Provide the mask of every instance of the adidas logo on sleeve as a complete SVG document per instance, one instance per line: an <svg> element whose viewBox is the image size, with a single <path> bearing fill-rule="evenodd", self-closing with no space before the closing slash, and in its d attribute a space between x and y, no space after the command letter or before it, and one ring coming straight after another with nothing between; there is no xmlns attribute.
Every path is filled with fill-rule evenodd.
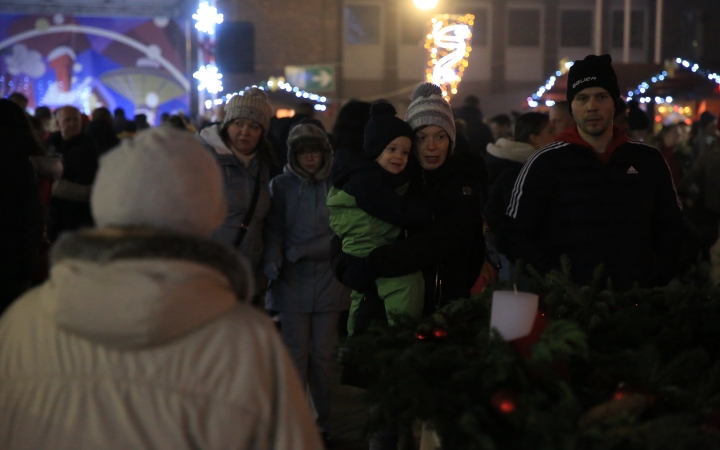
<svg viewBox="0 0 720 450"><path fill-rule="evenodd" d="M629 166L631 167L627 170L627 174L638 174L638 172L633 166Z"/></svg>

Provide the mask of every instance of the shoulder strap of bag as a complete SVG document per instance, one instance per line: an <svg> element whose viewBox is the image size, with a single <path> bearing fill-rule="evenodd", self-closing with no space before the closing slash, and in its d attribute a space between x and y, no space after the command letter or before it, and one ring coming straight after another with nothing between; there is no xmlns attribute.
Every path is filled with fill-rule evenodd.
<svg viewBox="0 0 720 450"><path fill-rule="evenodd" d="M239 248L246 234L256 208L259 197L260 187L260 178L262 170L262 164L258 168L258 173L254 180L255 182L251 202L239 229L235 242L235 247Z"/></svg>

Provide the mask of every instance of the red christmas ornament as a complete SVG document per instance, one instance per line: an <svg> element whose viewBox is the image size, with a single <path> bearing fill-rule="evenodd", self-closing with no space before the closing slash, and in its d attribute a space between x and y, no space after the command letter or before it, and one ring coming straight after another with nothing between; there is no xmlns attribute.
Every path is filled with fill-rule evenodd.
<svg viewBox="0 0 720 450"><path fill-rule="evenodd" d="M448 334L446 330L439 328L438 328L433 331L433 336L437 339L442 339L446 338Z"/></svg>
<svg viewBox="0 0 720 450"><path fill-rule="evenodd" d="M645 396L647 401L647 405L650 407L654 406L656 399L656 395L644 389L634 385L624 383L620 383L617 389L613 392L612 399L615 400L619 400L624 398L629 395L641 395Z"/></svg>
<svg viewBox="0 0 720 450"><path fill-rule="evenodd" d="M491 405L499 412L505 415L513 413L517 408L517 404L516 395L514 391L510 389L506 388L502 388L497 391L491 396L490 401Z"/></svg>
<svg viewBox="0 0 720 450"><path fill-rule="evenodd" d="M430 336L427 331L417 331L415 334L415 338L418 340L427 340L431 337Z"/></svg>

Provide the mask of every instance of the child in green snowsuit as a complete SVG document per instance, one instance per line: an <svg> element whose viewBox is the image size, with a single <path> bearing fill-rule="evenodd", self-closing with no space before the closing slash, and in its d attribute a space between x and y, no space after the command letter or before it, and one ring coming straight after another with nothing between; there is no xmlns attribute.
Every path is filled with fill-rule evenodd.
<svg viewBox="0 0 720 450"><path fill-rule="evenodd" d="M331 171L332 186L326 203L330 211L330 226L342 240L342 248L344 252L357 257L366 257L374 248L396 242L403 228L421 228L430 222L432 214L429 204L419 199L408 199L402 195L407 188L408 178L405 168L411 151L413 132L409 125L395 116L396 112L391 104L380 100L371 106L371 117L365 129L363 154L354 151L341 149L336 153ZM424 299L424 281L422 273L418 272L400 277L376 279L376 284L379 297L383 301L391 323L393 314L422 315ZM354 330L354 316L363 298L363 293L352 291L348 331L351 336Z"/></svg>

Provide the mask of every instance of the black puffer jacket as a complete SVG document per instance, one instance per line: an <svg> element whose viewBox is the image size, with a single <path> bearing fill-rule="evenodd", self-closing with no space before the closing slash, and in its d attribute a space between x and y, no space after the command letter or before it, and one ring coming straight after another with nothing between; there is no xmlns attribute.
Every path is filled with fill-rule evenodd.
<svg viewBox="0 0 720 450"><path fill-rule="evenodd" d="M431 313L438 306L448 301L469 296L471 288L477 279L485 259L485 244L483 232L482 199L484 195L482 183L484 166L477 156L465 154L454 154L439 169L425 170L415 161L411 167L411 181L408 196L426 198L432 203L435 216L433 222L421 231L409 232L407 238L392 245L383 246L373 250L369 256L369 264L375 274L381 277L396 277L422 270L425 278L425 314Z"/></svg>
<svg viewBox="0 0 720 450"><path fill-rule="evenodd" d="M410 195L401 195L396 192L410 181L406 170L398 174L393 174L380 167L378 163L353 150L341 149L336 152L331 168L330 175L333 186L344 191L355 198L358 207L368 214L390 224L405 228L417 228L427 225L433 215L429 204L426 200Z"/></svg>
<svg viewBox="0 0 720 450"><path fill-rule="evenodd" d="M604 155L599 155L582 140L575 129L564 132L557 141L539 150L529 159L518 177L507 212L508 256L512 261L520 257L543 273L558 267L561 255L568 255L572 268L572 275L577 283L586 284L592 281L594 269L602 263L615 288L628 290L635 281L647 287L664 285L673 277L683 234L681 210L667 164L658 150L643 143L628 140L620 129L616 128L612 143Z"/></svg>
<svg viewBox="0 0 720 450"><path fill-rule="evenodd" d="M63 196L58 188L54 190L50 205L50 216L49 233L51 241L56 240L60 233L94 225L89 202L89 193L99 166L99 152L91 137L82 133L65 141L63 141L58 131L50 137L51 148L63 157L63 175L59 182L65 186L71 185L75 192L80 189L79 195Z"/></svg>

